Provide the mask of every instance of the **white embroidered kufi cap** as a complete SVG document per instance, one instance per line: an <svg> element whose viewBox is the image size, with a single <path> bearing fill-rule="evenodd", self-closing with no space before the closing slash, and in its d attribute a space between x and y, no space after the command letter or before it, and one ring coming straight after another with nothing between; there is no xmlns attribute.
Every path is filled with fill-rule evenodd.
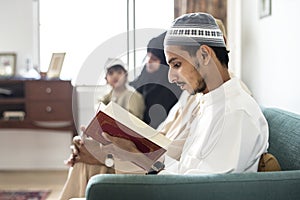
<svg viewBox="0 0 300 200"><path fill-rule="evenodd" d="M223 36L222 32L218 26L213 16L210 15L210 14L198 12L200 13L193 13L185 14L175 19L171 27L168 31L164 41L165 45L193 46L200 45L204 44L213 47L226 47Z"/></svg>

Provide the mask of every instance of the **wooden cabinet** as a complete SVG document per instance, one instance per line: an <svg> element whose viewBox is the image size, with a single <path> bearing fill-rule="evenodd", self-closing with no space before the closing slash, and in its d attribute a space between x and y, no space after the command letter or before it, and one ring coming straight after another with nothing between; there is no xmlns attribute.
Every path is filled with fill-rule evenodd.
<svg viewBox="0 0 300 200"><path fill-rule="evenodd" d="M52 80L0 80L0 128L22 128L41 129L64 130L71 130L76 135L76 129L74 123L72 108L72 96L73 88L70 81ZM18 115L23 113L25 114L25 118L18 117ZM12 113L12 116L6 117L7 113Z"/></svg>

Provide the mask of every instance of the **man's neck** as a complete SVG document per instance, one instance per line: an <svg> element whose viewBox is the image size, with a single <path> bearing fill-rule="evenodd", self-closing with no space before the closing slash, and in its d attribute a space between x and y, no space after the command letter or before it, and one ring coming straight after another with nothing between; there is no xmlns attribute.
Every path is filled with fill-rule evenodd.
<svg viewBox="0 0 300 200"><path fill-rule="evenodd" d="M224 83L229 80L230 80L230 76L228 71L226 67L221 65L219 67L218 65L218 70L215 72L216 74L210 76L211 78L206 80L206 85L207 85L206 89L202 92L205 94L219 87Z"/></svg>

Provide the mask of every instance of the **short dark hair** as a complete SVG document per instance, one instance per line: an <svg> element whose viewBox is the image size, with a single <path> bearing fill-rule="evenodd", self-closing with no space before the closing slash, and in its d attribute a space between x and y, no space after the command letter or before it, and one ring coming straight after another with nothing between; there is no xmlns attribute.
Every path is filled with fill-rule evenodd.
<svg viewBox="0 0 300 200"><path fill-rule="evenodd" d="M225 48L227 47L214 47L210 46L208 47L212 48L216 55L216 56L222 65L226 66L227 70L228 69L229 57L228 55L229 51ZM181 46L182 49L186 51L192 56L196 56L196 53L200 46Z"/></svg>

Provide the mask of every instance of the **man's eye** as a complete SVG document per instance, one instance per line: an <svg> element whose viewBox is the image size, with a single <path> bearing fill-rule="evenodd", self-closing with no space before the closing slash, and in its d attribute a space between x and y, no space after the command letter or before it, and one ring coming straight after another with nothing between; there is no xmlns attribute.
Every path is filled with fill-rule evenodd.
<svg viewBox="0 0 300 200"><path fill-rule="evenodd" d="M173 68L177 68L176 69L180 67L181 65L181 63L174 63Z"/></svg>

